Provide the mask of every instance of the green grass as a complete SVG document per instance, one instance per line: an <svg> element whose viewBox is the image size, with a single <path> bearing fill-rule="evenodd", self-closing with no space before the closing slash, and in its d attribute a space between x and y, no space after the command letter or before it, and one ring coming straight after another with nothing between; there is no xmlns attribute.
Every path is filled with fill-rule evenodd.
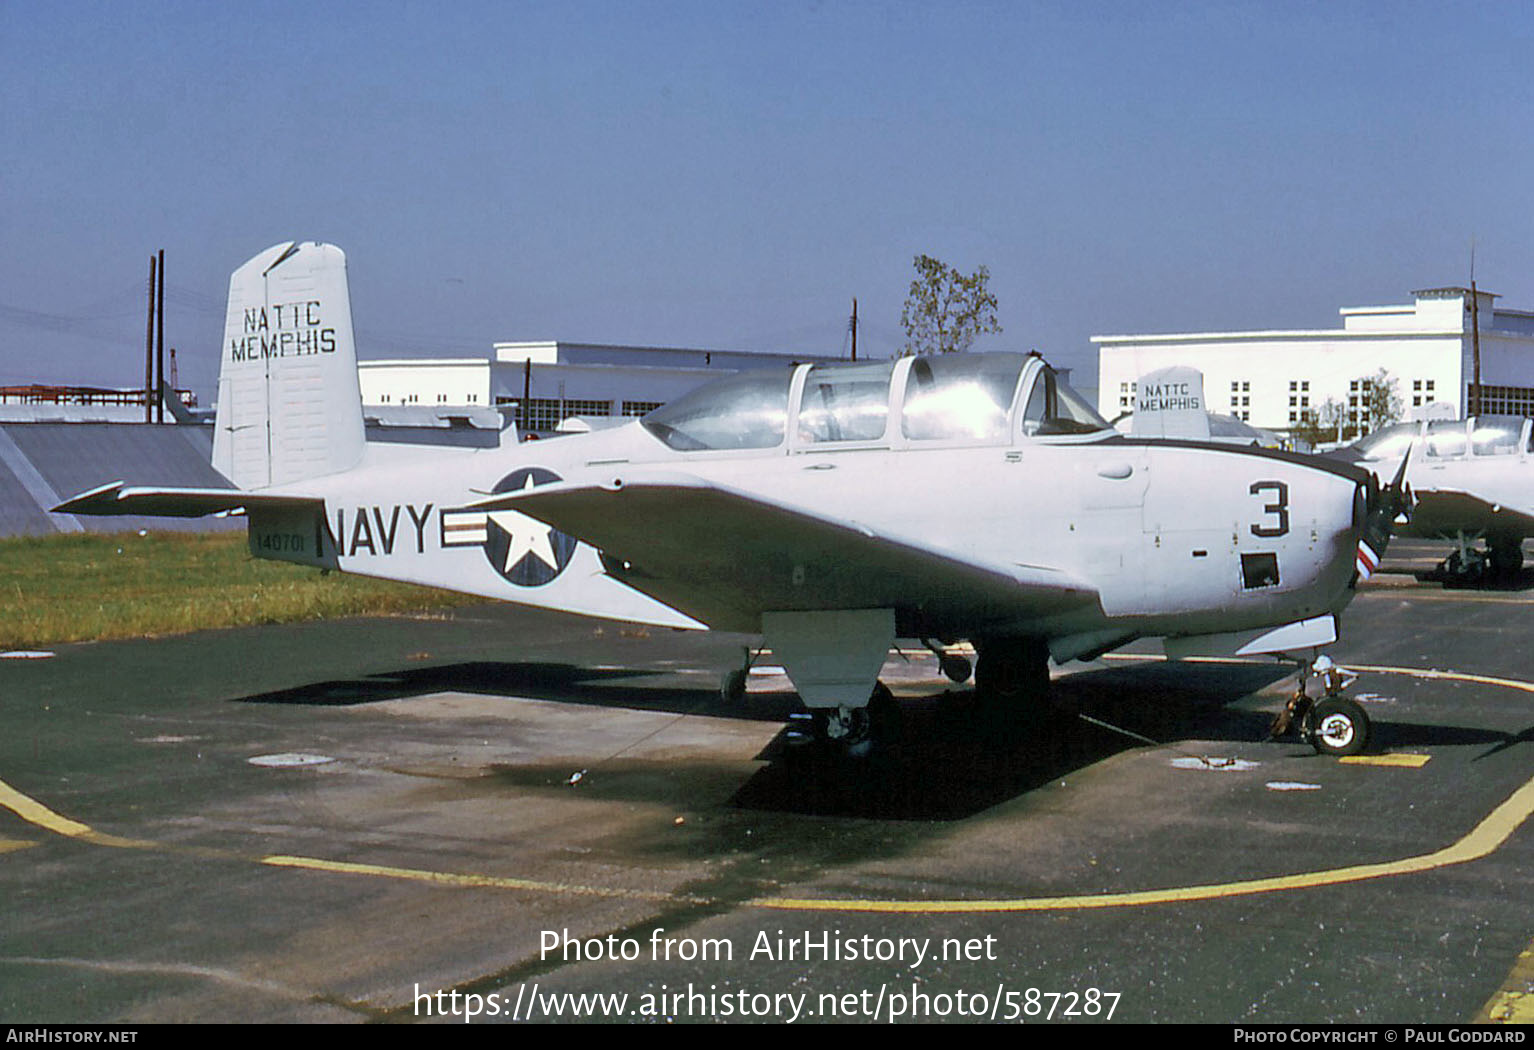
<svg viewBox="0 0 1534 1050"><path fill-rule="evenodd" d="M244 533L150 533L80 534L0 539L0 649L31 648L66 642L161 635L210 628L299 621L341 616L436 610L483 600L438 590L347 575L251 558Z"/></svg>

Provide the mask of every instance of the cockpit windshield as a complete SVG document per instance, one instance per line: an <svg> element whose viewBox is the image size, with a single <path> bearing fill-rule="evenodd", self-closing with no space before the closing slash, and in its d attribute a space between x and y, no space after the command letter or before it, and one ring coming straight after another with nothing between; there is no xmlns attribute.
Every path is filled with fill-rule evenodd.
<svg viewBox="0 0 1534 1050"><path fill-rule="evenodd" d="M745 372L710 383L654 410L642 418L642 426L672 448L682 451L765 449L780 446L784 439L792 372L773 369Z"/></svg>
<svg viewBox="0 0 1534 1050"><path fill-rule="evenodd" d="M1110 429L1109 424L1051 368L1046 367L1039 374L1030 393L1022 422L1023 433L1030 436L1071 435L1094 433Z"/></svg>

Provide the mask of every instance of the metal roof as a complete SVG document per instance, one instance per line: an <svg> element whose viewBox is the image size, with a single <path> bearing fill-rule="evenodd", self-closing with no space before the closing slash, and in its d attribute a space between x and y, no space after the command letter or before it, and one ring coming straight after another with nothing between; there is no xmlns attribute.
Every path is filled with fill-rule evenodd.
<svg viewBox="0 0 1534 1050"><path fill-rule="evenodd" d="M227 530L243 527L243 519L205 518L94 517L50 514L48 509L71 496L112 481L157 485L220 488L233 487L209 465L212 435L208 427L99 423L0 423L0 535L39 534L55 531L117 532L143 529L185 531Z"/></svg>

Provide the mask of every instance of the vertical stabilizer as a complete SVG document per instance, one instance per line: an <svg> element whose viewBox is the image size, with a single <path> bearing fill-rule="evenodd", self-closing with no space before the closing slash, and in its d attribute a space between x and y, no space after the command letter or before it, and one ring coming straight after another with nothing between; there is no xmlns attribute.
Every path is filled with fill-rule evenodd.
<svg viewBox="0 0 1534 1050"><path fill-rule="evenodd" d="M212 465L234 483L244 489L260 488L348 470L361 460L365 439L344 253L330 244L290 242L269 248L238 268L231 277L221 361Z"/></svg>
<svg viewBox="0 0 1534 1050"><path fill-rule="evenodd" d="M1211 431L1204 395L1202 371L1187 366L1172 366L1145 374L1137 381L1135 406L1131 429L1131 434L1141 437L1209 440Z"/></svg>

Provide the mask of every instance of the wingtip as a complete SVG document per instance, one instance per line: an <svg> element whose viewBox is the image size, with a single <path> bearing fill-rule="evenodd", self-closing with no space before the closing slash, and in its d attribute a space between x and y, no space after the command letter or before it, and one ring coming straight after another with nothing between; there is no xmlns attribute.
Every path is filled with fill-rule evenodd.
<svg viewBox="0 0 1534 1050"><path fill-rule="evenodd" d="M51 509L52 513L74 513L108 498L115 499L125 486L125 481L118 480L104 484L69 498Z"/></svg>

